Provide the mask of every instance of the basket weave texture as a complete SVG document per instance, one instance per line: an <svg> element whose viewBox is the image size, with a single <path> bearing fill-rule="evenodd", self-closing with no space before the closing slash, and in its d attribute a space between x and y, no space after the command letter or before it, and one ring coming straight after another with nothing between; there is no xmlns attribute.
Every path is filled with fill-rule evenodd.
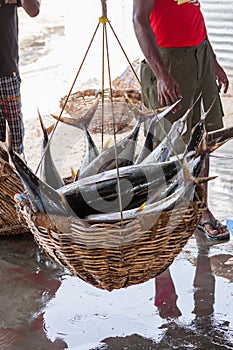
<svg viewBox="0 0 233 350"><path fill-rule="evenodd" d="M141 94L137 91L132 89L124 90L117 89L112 91L112 99L109 90L105 90L104 97L100 102L93 118L88 128L92 133L99 133L103 132L106 134L113 134L113 124L115 128L115 132L119 133L123 131L127 131L130 127L130 124L134 117L129 104L126 99L126 96L135 104L139 107L141 104ZM86 89L88 90L78 91L70 95L68 100L66 103L67 96L64 96L60 101L60 107L64 109L70 116L80 118L84 115L93 104L96 98L97 89Z"/></svg>
<svg viewBox="0 0 233 350"><path fill-rule="evenodd" d="M122 223L109 224L103 223L89 224L84 220L80 220L76 217L57 217L45 214L32 212L29 203L17 201L18 210L24 218L37 241L48 255L69 270L72 275L77 276L96 287L110 291L145 282L163 272L173 261L185 245L199 223L204 204L202 193L198 188L188 208L180 201L176 208L162 213L151 229L145 230L137 220L128 221L122 227Z"/></svg>
<svg viewBox="0 0 233 350"><path fill-rule="evenodd" d="M24 192L24 189L20 179L14 170L9 164L9 163L0 157L0 235L4 235L21 234L29 232L27 225L23 218L20 220L18 215L16 211L14 198L15 194Z"/></svg>

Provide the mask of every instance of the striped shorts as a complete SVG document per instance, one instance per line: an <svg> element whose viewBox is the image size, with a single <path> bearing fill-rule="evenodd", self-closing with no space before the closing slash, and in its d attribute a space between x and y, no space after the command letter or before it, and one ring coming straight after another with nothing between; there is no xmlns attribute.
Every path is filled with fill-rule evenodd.
<svg viewBox="0 0 233 350"><path fill-rule="evenodd" d="M21 108L21 103L20 88L21 80L19 75L13 76L14 75L7 77L0 77L0 141L5 142L6 140L6 124L8 124L10 133L9 137L13 150L19 154L23 152L23 147L24 129L23 118Z"/></svg>

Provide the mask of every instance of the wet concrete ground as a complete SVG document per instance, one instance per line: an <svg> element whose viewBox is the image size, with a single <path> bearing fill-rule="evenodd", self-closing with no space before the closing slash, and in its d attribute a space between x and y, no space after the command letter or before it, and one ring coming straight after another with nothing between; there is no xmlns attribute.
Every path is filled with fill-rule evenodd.
<svg viewBox="0 0 233 350"><path fill-rule="evenodd" d="M145 283L125 289L109 292L97 289L75 277L70 276L69 273L50 261L37 246L30 235L18 237L1 238L0 269L1 278L0 297L0 349L24 350L37 349L77 349L81 350L102 349L112 349L116 350L129 349L233 349L233 319L232 315L233 289L232 241L215 244L206 239L200 231L196 232L181 253L164 273Z"/></svg>

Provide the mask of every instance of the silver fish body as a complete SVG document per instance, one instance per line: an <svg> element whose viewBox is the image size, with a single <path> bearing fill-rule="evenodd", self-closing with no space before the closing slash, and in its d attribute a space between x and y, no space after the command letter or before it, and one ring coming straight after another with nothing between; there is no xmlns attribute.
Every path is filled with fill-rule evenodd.
<svg viewBox="0 0 233 350"><path fill-rule="evenodd" d="M28 195L31 205L34 211L38 211L44 213L52 214L57 215L64 215L66 216L71 213L69 206L66 205L65 198L59 195L56 190L55 190L40 179L32 172L26 164L14 151L10 150L10 155L11 159L20 178L24 186L26 194Z"/></svg>
<svg viewBox="0 0 233 350"><path fill-rule="evenodd" d="M85 129L86 144L85 153L79 171L79 177L82 175L85 170L89 165L93 161L99 156L99 152L88 130L89 129Z"/></svg>
<svg viewBox="0 0 233 350"><path fill-rule="evenodd" d="M82 173L91 162L98 157L99 153L99 152L88 130L89 125L94 116L99 104L100 99L99 95L98 97L96 97L95 101L85 114L81 117L76 117L75 115L72 117L66 117L51 115L58 121L60 121L66 124L80 129L84 131L85 133L85 142L86 140L85 152L81 166L79 172L79 177Z"/></svg>
<svg viewBox="0 0 233 350"><path fill-rule="evenodd" d="M163 162L168 160L174 149L177 142L180 138L185 129L186 123L187 118L190 111L190 109L188 109L188 111L179 119L173 123L170 130L167 135L161 142L141 163L142 164L147 164L153 162Z"/></svg>
<svg viewBox="0 0 233 350"><path fill-rule="evenodd" d="M93 213L115 211L119 210L118 179L120 182L120 187L122 191L122 203L124 209L130 209L141 204L147 200L148 196L152 194L165 184L165 182L177 173L179 165L178 161L142 166L135 165L119 169L119 179L116 169L82 179L70 184L55 190L41 180L31 171L23 160L15 153L11 150L10 154L12 161L19 175L28 195L33 209L45 213L57 215L76 215L81 218Z"/></svg>
<svg viewBox="0 0 233 350"><path fill-rule="evenodd" d="M39 118L41 125L44 137L43 136L41 151L41 165L40 176L43 181L53 188L56 189L63 186L64 182L58 171L52 158L49 142L48 134L47 130L44 125L44 124L41 116L39 112Z"/></svg>
<svg viewBox="0 0 233 350"><path fill-rule="evenodd" d="M89 164L84 171L80 174L79 179L80 179L100 173L103 171L111 170L117 168L117 166L120 167L128 166L133 164L137 140L142 119L138 118L136 125L130 133L116 144L117 145L106 149L100 153L98 157L97 157L91 162Z"/></svg>
<svg viewBox="0 0 233 350"><path fill-rule="evenodd" d="M128 210L124 210L122 213L118 212L97 214L93 215L88 215L85 219L90 223L95 223L102 222L109 223L120 222L122 217L126 222L127 226L127 220L136 220L140 223L144 230L150 229L164 211L165 212L175 207L176 204L181 202L183 207L185 202L188 209L188 207L190 202L193 198L195 188L195 184L190 184L186 186L182 184L175 189L171 194L164 198L154 203L146 205L142 208L139 207Z"/></svg>
<svg viewBox="0 0 233 350"><path fill-rule="evenodd" d="M178 101L161 112L157 114L152 112L148 113L142 112L135 106L131 107L137 121L135 126L132 131L121 140L114 146L101 152L99 156L89 165L79 178L83 178L89 176L103 172L101 171L111 170L118 167L123 167L131 165L134 163L136 145L139 133L139 129L142 122L149 118L152 118L152 124L164 118L166 114L170 112L178 102ZM146 143L142 149L146 151ZM140 159L143 155L143 150Z"/></svg>
<svg viewBox="0 0 233 350"><path fill-rule="evenodd" d="M212 103L208 109L207 111L203 112L203 114L201 115L199 123L196 124L192 130L191 134L186 150L184 154L186 154L191 151L196 151L200 145L202 140L203 140L203 136L205 136L206 131L205 126L205 122L206 118L211 110L216 98L214 98Z"/></svg>
<svg viewBox="0 0 233 350"><path fill-rule="evenodd" d="M156 127L157 123L159 123L175 106L181 100L178 100L173 104L160 113L154 116L153 117L150 122L147 134L145 140L145 141L139 154L135 162L135 164L139 164L140 163L152 152L155 147L154 142L154 130Z"/></svg>
<svg viewBox="0 0 233 350"><path fill-rule="evenodd" d="M116 169L103 172L77 181L69 185L64 186L56 191L61 195L65 197L71 208L78 216L82 218L92 213L118 211L121 209L119 200L121 197L123 209L129 209L142 204L156 191L165 186L167 181L176 174L179 168L180 164L178 161L172 161L159 164L145 165L134 165L120 168L118 174ZM121 196L119 196L118 189L118 180L120 185Z"/></svg>

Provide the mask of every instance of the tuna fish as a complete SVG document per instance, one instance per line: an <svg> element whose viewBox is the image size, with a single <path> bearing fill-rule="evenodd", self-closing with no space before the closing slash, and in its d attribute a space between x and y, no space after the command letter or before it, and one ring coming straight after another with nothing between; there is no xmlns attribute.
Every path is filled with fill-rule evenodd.
<svg viewBox="0 0 233 350"><path fill-rule="evenodd" d="M51 154L48 136L48 129L45 128L41 115L38 110L38 112L39 118L44 137L43 136L42 145L41 166L40 175L41 179L47 184L53 188L56 189L64 185L64 182L59 173L55 165Z"/></svg>
<svg viewBox="0 0 233 350"><path fill-rule="evenodd" d="M83 117L76 118L75 116L71 117L66 117L51 115L57 120L63 122L71 126L77 127L85 132L86 144L84 157L81 166L79 170L79 177L87 167L99 154L99 152L88 130L89 125L98 107L100 99L99 95L95 101L92 105L84 115Z"/></svg>

